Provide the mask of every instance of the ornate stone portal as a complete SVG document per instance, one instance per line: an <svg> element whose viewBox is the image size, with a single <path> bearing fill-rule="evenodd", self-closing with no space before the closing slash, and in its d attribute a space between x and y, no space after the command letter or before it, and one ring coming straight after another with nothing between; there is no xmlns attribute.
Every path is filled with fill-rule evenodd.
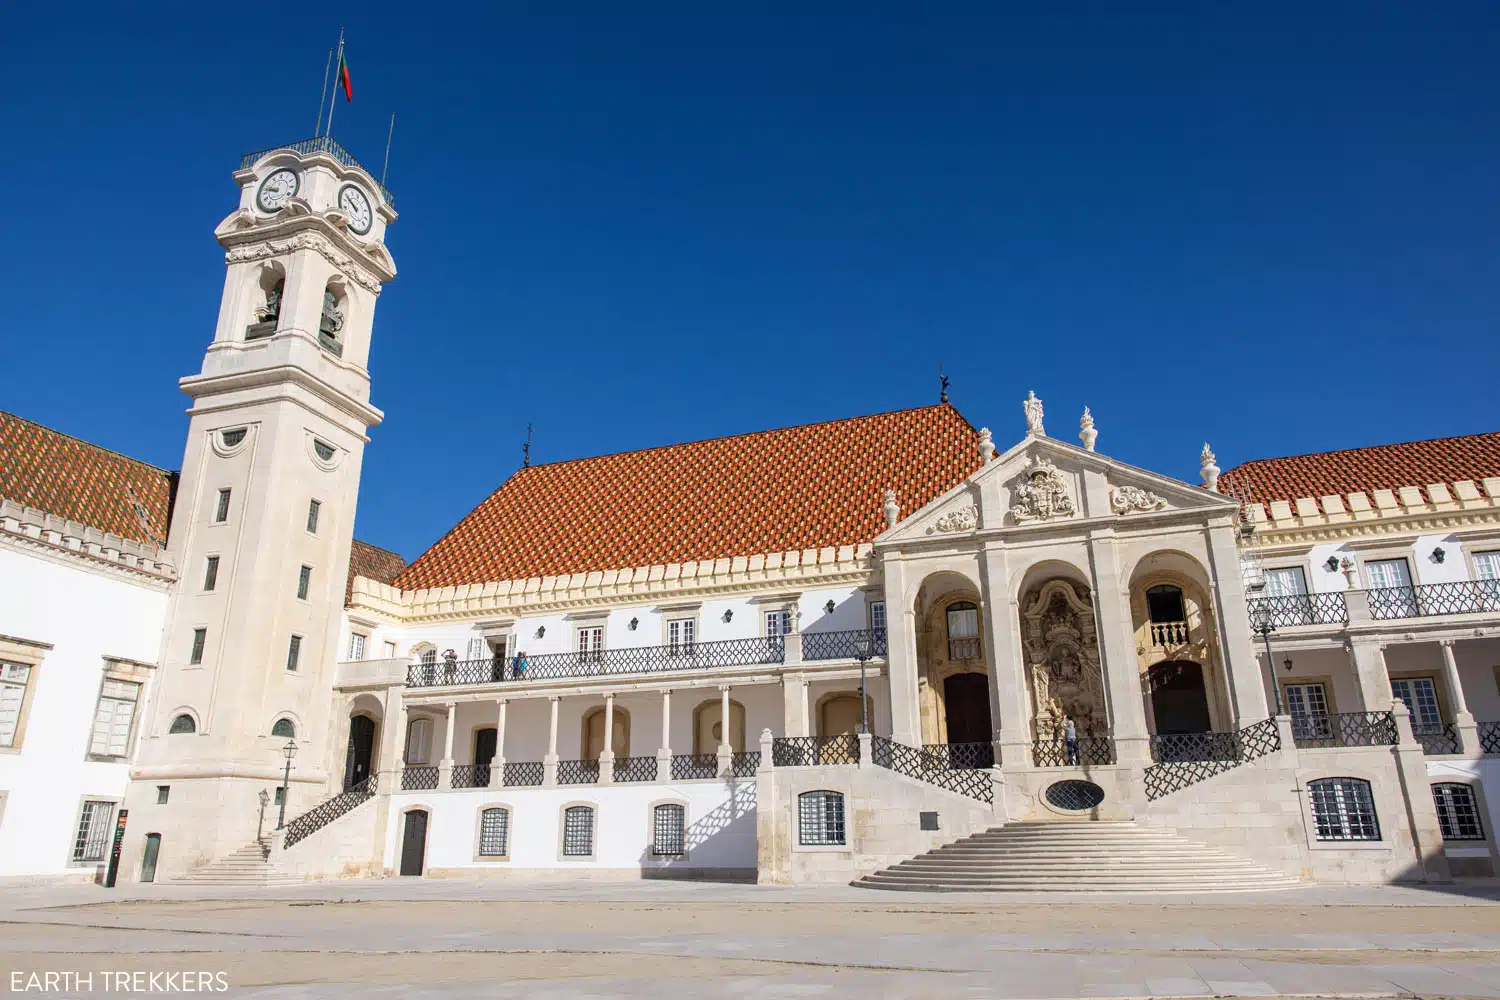
<svg viewBox="0 0 1500 1000"><path fill-rule="evenodd" d="M1079 736L1106 737L1109 733L1093 608L1087 594L1067 580L1053 579L1029 592L1021 607L1021 624L1032 704L1034 737L1047 740L1062 732L1066 719L1072 718Z"/></svg>

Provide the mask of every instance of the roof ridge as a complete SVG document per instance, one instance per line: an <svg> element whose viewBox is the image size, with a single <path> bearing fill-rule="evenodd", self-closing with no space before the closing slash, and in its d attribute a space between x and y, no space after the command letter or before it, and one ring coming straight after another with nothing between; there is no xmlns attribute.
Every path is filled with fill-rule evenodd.
<svg viewBox="0 0 1500 1000"><path fill-rule="evenodd" d="M67 438L82 445L104 452L168 476L178 476L181 470L166 469L145 461L39 422L21 416L10 411L0 410L0 414L41 429L51 434Z"/></svg>
<svg viewBox="0 0 1500 1000"><path fill-rule="evenodd" d="M1246 460L1226 471L1223 475L1229 475L1236 471L1252 464L1269 462L1283 462L1298 459L1338 455L1355 452L1365 452L1380 449L1387 449L1415 445L1469 440L1500 435L1500 431L1484 431L1471 434L1445 436L1379 444L1358 446L1302 453L1290 455L1276 455Z"/></svg>

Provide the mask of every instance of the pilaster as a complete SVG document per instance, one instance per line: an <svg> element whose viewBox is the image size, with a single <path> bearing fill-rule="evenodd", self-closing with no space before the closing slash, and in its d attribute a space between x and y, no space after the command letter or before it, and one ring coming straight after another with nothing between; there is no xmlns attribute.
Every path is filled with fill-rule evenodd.
<svg viewBox="0 0 1500 1000"><path fill-rule="evenodd" d="M1005 552L998 543L988 543L979 553L980 588L983 606L984 646L989 682L992 734L997 760L1006 769L1026 769L1032 767L1031 748L1032 741L1027 711L1028 691L1025 679L1024 651L1021 644L1018 604L1011 596L1012 587Z"/></svg>
<svg viewBox="0 0 1500 1000"><path fill-rule="evenodd" d="M1217 620L1221 654L1236 712L1235 728L1243 728L1269 716L1263 676L1259 669L1243 586L1238 553L1232 528L1228 526L1209 527L1207 539L1216 601L1214 613Z"/></svg>
<svg viewBox="0 0 1500 1000"><path fill-rule="evenodd" d="M1393 707L1391 688L1383 653L1384 644L1376 640L1361 638L1352 638L1347 640L1357 687L1361 698L1360 710L1370 712L1387 711Z"/></svg>
<svg viewBox="0 0 1500 1000"><path fill-rule="evenodd" d="M889 696L893 740L915 748L921 745L915 613L907 596L907 569L896 555L887 553L882 556L883 577L887 611Z"/></svg>
<svg viewBox="0 0 1500 1000"><path fill-rule="evenodd" d="M1144 766L1150 762L1148 738L1133 620L1124 583L1120 577L1113 529L1095 531L1088 540L1092 577L1093 596L1098 620L1101 658L1111 708L1111 734L1115 743L1118 763L1129 766Z"/></svg>
<svg viewBox="0 0 1500 1000"><path fill-rule="evenodd" d="M804 674L797 672L784 674L781 678L784 723L783 731L786 736L810 736L810 723L807 706L807 682Z"/></svg>
<svg viewBox="0 0 1500 1000"><path fill-rule="evenodd" d="M1423 749L1414 736L1409 711L1404 703L1397 699L1390 709L1395 720L1399 739L1394 751L1402 793L1406 806L1406 814L1417 862L1422 869L1425 881L1431 883L1451 883L1452 877L1444 850L1441 830L1431 789Z"/></svg>

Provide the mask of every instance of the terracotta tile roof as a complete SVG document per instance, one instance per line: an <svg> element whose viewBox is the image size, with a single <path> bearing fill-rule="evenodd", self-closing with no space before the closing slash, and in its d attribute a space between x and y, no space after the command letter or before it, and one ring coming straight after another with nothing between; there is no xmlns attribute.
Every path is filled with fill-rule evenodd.
<svg viewBox="0 0 1500 1000"><path fill-rule="evenodd" d="M1252 460L1222 474L1220 490L1226 492L1236 485L1247 486L1253 500L1260 503L1363 491L1469 480L1500 476L1500 431L1480 434L1366 447L1288 457Z"/></svg>
<svg viewBox="0 0 1500 1000"><path fill-rule="evenodd" d="M346 587L346 606L352 594L352 585L355 577L360 576L388 584L392 582L407 565L403 557L392 551L354 539L352 539Z"/></svg>
<svg viewBox="0 0 1500 1000"><path fill-rule="evenodd" d="M162 546L166 541L177 474L127 457L0 410L0 497L57 515L127 539Z"/></svg>
<svg viewBox="0 0 1500 1000"><path fill-rule="evenodd" d="M869 541L883 529L883 490L894 487L904 512L915 511L978 469L977 432L951 404L939 405L529 467L521 469L395 579L401 589L417 589L853 544Z"/></svg>

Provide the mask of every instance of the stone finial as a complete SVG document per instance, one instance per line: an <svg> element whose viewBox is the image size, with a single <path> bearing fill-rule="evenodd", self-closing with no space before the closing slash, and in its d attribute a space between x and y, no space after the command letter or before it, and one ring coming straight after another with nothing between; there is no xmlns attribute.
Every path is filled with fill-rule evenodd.
<svg viewBox="0 0 1500 1000"><path fill-rule="evenodd" d="M1200 468L1204 487L1211 491L1217 492L1218 479L1221 471L1215 463L1215 457L1206 441L1200 455Z"/></svg>
<svg viewBox="0 0 1500 1000"><path fill-rule="evenodd" d="M979 456L983 464L987 464L994 459L996 451L991 432L989 428L985 427L979 431L978 446Z"/></svg>
<svg viewBox="0 0 1500 1000"><path fill-rule="evenodd" d="M1095 444L1098 434L1095 428L1095 422L1087 405L1080 420L1080 440L1085 450L1092 452L1095 450Z"/></svg>
<svg viewBox="0 0 1500 1000"><path fill-rule="evenodd" d="M1026 417L1028 435L1042 437L1046 436L1043 424L1043 401L1035 396L1034 391L1028 391L1028 397L1022 402Z"/></svg>
<svg viewBox="0 0 1500 1000"><path fill-rule="evenodd" d="M884 494L883 508L888 530L894 528L899 520L900 508L894 489L887 489Z"/></svg>

